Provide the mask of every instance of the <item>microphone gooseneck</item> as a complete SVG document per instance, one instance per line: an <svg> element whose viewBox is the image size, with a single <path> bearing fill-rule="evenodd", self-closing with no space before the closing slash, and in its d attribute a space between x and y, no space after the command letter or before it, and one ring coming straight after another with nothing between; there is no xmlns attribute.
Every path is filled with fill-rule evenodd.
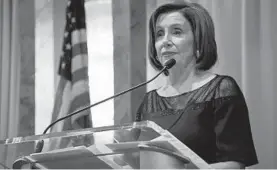
<svg viewBox="0 0 277 170"><path fill-rule="evenodd" d="M5 169L12 169L10 168L4 164L0 162L0 165Z"/></svg>
<svg viewBox="0 0 277 170"><path fill-rule="evenodd" d="M77 114L90 108L96 106L109 100L115 98L128 92L138 88L147 84L151 82L155 79L161 74L165 71L169 72L168 71L168 69L170 69L176 64L176 60L174 59L169 59L164 65L163 69L155 76L151 79L143 83L137 85L131 88L121 92L103 100L93 104L85 107L72 113L67 115L67 116L62 117L53 122L44 130L43 134L46 134L49 129L54 125L59 122L65 119ZM35 153L37 153L41 152L43 148L44 142L45 141L41 140L37 143L35 150Z"/></svg>

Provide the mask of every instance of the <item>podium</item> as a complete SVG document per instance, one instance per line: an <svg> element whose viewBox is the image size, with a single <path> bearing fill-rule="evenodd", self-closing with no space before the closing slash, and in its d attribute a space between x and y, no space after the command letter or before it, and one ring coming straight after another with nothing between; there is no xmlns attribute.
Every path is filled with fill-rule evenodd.
<svg viewBox="0 0 277 170"><path fill-rule="evenodd" d="M2 154L0 158L0 166L8 168L19 169L108 169L212 169L208 164L195 153L171 134L153 122L149 121L142 121L121 125L109 126L53 133L23 137L17 137L0 141L0 150ZM37 142L43 140L44 144L42 152L38 153L33 153ZM27 149L23 146L27 146L31 149Z"/></svg>

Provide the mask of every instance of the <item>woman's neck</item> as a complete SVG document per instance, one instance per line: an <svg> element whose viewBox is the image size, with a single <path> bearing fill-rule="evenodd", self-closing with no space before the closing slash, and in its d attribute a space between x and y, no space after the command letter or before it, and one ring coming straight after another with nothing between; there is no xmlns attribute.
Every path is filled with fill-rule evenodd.
<svg viewBox="0 0 277 170"><path fill-rule="evenodd" d="M187 71L182 74L178 75L174 75L174 73L171 73L168 77L166 81L166 87L173 88L177 92L181 93L186 91L190 91L192 87L192 85L195 79L195 71L191 70L189 71Z"/></svg>
<svg viewBox="0 0 277 170"><path fill-rule="evenodd" d="M196 74L195 64L194 63L190 63L185 69L182 65L179 65L174 68L174 67L170 70L169 75L167 78L166 82L166 86L169 86L177 90L178 91L183 89L184 90L187 89L188 91L191 87L193 82L194 82L197 75ZM184 89L182 88L186 88Z"/></svg>
<svg viewBox="0 0 277 170"><path fill-rule="evenodd" d="M195 67L192 64L192 66L185 68L180 69L176 68L171 70L168 77L167 78L166 83L161 90L161 91L165 92L169 95L175 95L190 91L195 89L198 88L200 82L208 77L210 77L212 73L206 72L200 72L196 71Z"/></svg>

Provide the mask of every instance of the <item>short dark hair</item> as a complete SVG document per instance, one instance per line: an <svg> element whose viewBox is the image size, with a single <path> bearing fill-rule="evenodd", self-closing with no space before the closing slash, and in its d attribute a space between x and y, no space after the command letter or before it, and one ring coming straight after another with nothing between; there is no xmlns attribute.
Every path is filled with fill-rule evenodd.
<svg viewBox="0 0 277 170"><path fill-rule="evenodd" d="M164 67L162 65L157 57L157 53L155 47L155 37L156 23L157 19L161 14L176 11L180 12L187 19L191 26L194 38L194 53L196 56L196 51L199 50L199 56L196 60L196 68L201 71L205 71L208 70L216 63L218 55L217 52L217 47L215 39L214 23L210 15L206 9L197 3L180 2L178 3L173 3L165 4L159 7L155 10L151 16L149 23L149 36L148 53L150 60L150 62L155 69L160 70Z"/></svg>

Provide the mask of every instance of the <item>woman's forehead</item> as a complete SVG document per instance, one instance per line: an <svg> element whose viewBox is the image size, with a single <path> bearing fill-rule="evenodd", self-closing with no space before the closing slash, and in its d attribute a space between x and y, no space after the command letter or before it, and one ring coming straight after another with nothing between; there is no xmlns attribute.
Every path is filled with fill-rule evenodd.
<svg viewBox="0 0 277 170"><path fill-rule="evenodd" d="M182 14L183 13L181 13L177 11L173 11L175 12L171 12L160 14L157 19L156 23L156 27L164 27L176 24L184 25L189 24L187 20Z"/></svg>

